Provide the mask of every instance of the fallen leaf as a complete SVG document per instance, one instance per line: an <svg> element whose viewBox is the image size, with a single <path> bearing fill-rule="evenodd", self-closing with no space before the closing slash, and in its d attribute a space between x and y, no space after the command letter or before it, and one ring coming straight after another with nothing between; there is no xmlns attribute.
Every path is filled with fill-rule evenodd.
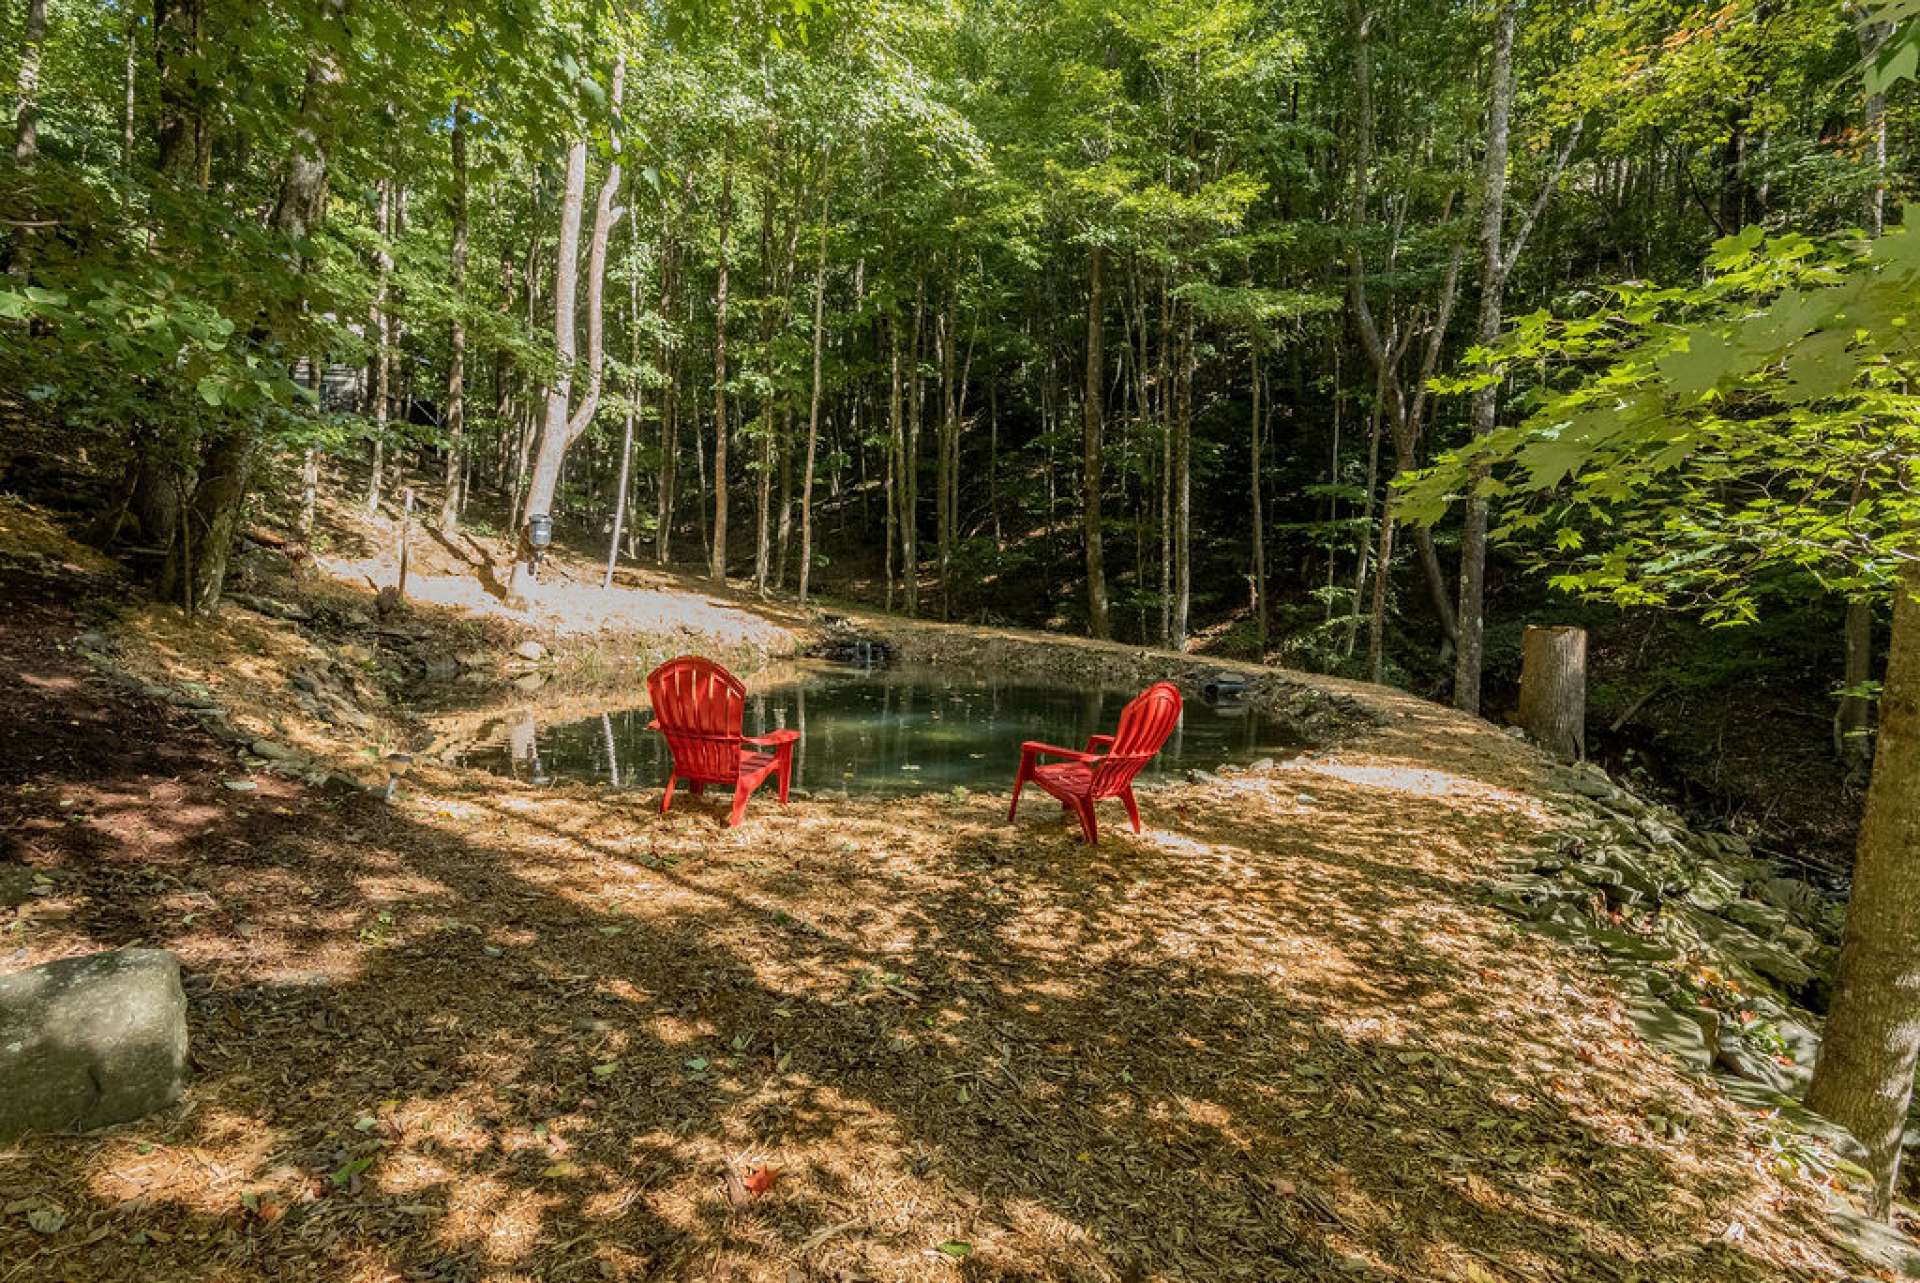
<svg viewBox="0 0 1920 1283"><path fill-rule="evenodd" d="M49 1207L38 1207L26 1213L29 1226L39 1233L50 1235L58 1232L67 1222L67 1215L58 1209Z"/></svg>

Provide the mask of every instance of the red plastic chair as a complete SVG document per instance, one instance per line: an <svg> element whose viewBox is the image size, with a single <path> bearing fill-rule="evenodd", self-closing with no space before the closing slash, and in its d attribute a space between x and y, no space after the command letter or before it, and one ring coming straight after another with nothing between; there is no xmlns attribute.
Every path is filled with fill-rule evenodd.
<svg viewBox="0 0 1920 1283"><path fill-rule="evenodd" d="M1122 710L1116 735L1091 735L1083 752L1034 741L1025 741L1008 817L1013 820L1024 784L1030 780L1061 801L1063 807L1077 814L1087 843L1098 844L1094 802L1117 796L1125 805L1134 833L1141 832L1140 816L1132 787L1133 778L1160 749L1179 720L1183 701L1175 684L1162 681L1151 686ZM1043 755L1071 759L1061 763L1040 763Z"/></svg>
<svg viewBox="0 0 1920 1283"><path fill-rule="evenodd" d="M778 776L778 800L783 806L788 801L793 745L800 737L798 730L782 730L758 737L743 736L745 686L723 667L703 658L689 656L671 660L650 673L647 679L654 717L648 728L661 731L667 740L673 763L661 805L662 814L669 810L677 782L684 779L697 796L709 784L734 787L734 798L728 825L739 825L752 792L770 776ZM771 751L752 751L749 744Z"/></svg>

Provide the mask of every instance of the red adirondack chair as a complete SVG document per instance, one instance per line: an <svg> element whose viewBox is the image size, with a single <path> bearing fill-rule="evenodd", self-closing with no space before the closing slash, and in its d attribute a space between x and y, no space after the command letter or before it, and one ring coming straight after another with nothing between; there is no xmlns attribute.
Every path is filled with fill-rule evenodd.
<svg viewBox="0 0 1920 1283"><path fill-rule="evenodd" d="M689 656L673 659L650 673L647 679L654 717L648 728L663 732L673 761L660 809L663 814L669 810L677 782L684 779L696 795L708 784L734 787L734 797L728 825L739 825L752 792L770 776L778 776L778 801L784 805L788 799L793 745L800 737L798 730L782 730L756 737L743 736L745 686L722 666L703 658Z"/></svg>
<svg viewBox="0 0 1920 1283"><path fill-rule="evenodd" d="M1123 802L1135 834L1142 828L1132 785L1134 777L1160 749L1178 721L1183 701L1175 684L1162 681L1151 686L1123 709L1115 735L1092 735L1083 752L1034 741L1025 741L1008 817L1013 819L1024 784L1030 780L1061 801L1063 808L1076 812L1088 844L1098 844L1094 802L1115 796ZM1048 756L1070 759L1060 763L1041 763L1038 759Z"/></svg>

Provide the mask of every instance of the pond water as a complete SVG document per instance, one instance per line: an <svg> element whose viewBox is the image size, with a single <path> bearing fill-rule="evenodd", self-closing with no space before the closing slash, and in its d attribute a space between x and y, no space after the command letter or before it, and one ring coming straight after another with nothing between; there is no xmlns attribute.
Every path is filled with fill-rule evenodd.
<svg viewBox="0 0 1920 1283"><path fill-rule="evenodd" d="M748 735L790 727L803 733L795 749L794 787L818 793L844 789L852 794L884 796L952 789L1010 789L1022 740L1035 739L1079 749L1093 732L1112 733L1121 710L1136 691L1070 689L1010 680L907 669L855 670L816 672L796 681L759 688L750 679L745 720ZM509 715L485 727L477 739L452 754L460 765L540 783L563 780L647 788L663 786L669 761L663 736L646 729L652 712L641 706L565 723L541 724L532 710ZM1181 723L1141 780L1164 779L1184 771L1289 754L1304 746L1286 725L1240 704L1186 700Z"/></svg>

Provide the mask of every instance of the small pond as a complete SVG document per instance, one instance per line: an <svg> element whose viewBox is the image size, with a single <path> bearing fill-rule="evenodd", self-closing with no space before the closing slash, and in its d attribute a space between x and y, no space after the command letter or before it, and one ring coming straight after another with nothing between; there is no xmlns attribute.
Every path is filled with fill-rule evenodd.
<svg viewBox="0 0 1920 1283"><path fill-rule="evenodd" d="M789 727L803 732L795 751L794 787L818 793L844 789L852 794L883 795L969 789L1010 789L1022 740L1036 739L1079 749L1093 732L1111 732L1133 691L1072 689L1003 679L910 669L868 671L835 669L811 672L798 680L761 687L750 679L745 720L748 735ZM502 717L449 756L458 764L534 782L565 780L649 788L663 785L669 760L663 736L646 729L652 713L644 706L548 725L533 710ZM1287 725L1234 701L1213 704L1188 698L1180 724L1142 781L1178 776L1181 771L1291 754L1304 746Z"/></svg>

